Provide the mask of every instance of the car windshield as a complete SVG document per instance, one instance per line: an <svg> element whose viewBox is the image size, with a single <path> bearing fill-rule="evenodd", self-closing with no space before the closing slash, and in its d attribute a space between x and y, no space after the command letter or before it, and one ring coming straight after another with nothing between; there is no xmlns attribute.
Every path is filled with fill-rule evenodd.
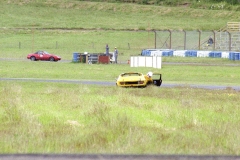
<svg viewBox="0 0 240 160"><path fill-rule="evenodd" d="M44 51L43 53L46 54L50 54L48 52Z"/></svg>
<svg viewBox="0 0 240 160"><path fill-rule="evenodd" d="M34 54L50 54L48 52L44 51L38 51Z"/></svg>
<svg viewBox="0 0 240 160"><path fill-rule="evenodd" d="M126 74L122 74L122 77L135 76L141 76L141 74L139 73L124 73Z"/></svg>

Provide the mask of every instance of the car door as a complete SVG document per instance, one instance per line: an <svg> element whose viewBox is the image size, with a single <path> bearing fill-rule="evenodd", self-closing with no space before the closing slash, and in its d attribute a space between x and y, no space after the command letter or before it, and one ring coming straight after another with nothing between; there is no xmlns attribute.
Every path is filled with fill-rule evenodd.
<svg viewBox="0 0 240 160"><path fill-rule="evenodd" d="M44 60L44 56L42 51L39 51L38 54L38 59L40 60Z"/></svg>
<svg viewBox="0 0 240 160"><path fill-rule="evenodd" d="M44 53L43 51L43 60L47 61L48 59L49 61L50 55L48 53Z"/></svg>
<svg viewBox="0 0 240 160"><path fill-rule="evenodd" d="M154 85L159 86L161 86L162 82L162 75L158 73L153 73L153 76L152 77Z"/></svg>

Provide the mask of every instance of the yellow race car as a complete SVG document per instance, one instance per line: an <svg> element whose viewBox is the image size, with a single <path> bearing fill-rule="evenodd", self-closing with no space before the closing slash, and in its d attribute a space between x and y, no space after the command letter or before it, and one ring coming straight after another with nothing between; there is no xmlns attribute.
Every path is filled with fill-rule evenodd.
<svg viewBox="0 0 240 160"><path fill-rule="evenodd" d="M116 81L116 85L122 87L146 87L148 85L152 85L152 84L157 86L161 86L162 82L162 78L161 74L157 73L148 72L146 75L141 74L143 73L134 72L130 72L128 73L123 73L119 75Z"/></svg>

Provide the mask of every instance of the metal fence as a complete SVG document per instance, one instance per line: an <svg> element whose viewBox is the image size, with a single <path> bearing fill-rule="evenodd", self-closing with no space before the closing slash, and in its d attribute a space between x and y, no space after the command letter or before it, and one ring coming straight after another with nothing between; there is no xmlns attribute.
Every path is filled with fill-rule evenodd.
<svg viewBox="0 0 240 160"><path fill-rule="evenodd" d="M207 50L228 51L240 51L240 32L216 31L202 31L198 30L194 31L187 31L183 30L179 31L173 30L166 30L162 31L154 31L155 33L155 48L167 49L184 50ZM213 44L209 45L208 40L211 36L213 40Z"/></svg>
<svg viewBox="0 0 240 160"><path fill-rule="evenodd" d="M43 29L22 28L18 29L0 29L0 57L11 57L16 55L15 51L20 54L31 51L42 50L46 50L50 52L66 53L71 54L74 52L83 52L88 51L93 53L104 52L105 50L106 43L110 44L112 50L116 45L121 53L125 56L133 55L139 55L142 49L152 48L159 49L188 50L205 50L228 51L240 51L240 32L216 31L202 31L198 30L194 31L176 30L158 30L160 31L152 30L101 30L65 29ZM212 36L214 43L210 46L207 45L207 41L210 36ZM71 57L69 56L65 58Z"/></svg>

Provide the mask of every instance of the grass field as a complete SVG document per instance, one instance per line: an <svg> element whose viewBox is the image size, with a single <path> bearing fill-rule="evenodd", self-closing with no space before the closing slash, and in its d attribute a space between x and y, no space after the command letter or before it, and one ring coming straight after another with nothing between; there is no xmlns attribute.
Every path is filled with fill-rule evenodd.
<svg viewBox="0 0 240 160"><path fill-rule="evenodd" d="M138 55L141 48L152 48L152 35L147 32L139 32L115 31L121 29L127 29L131 30L152 28L159 29L205 29L210 30L217 29L223 26L229 21L239 21L239 12L223 10L220 14L219 11L172 7L148 6L128 4L90 2L66 0L59 2L50 0L41 2L28 0L14 1L0 1L1 24L0 45L0 77L7 78L28 78L51 79L86 80L113 81L121 72L136 71L146 73L150 70L154 72L160 72L163 76L163 83L174 83L183 84L183 87L166 88L148 87L143 89L127 88L120 88L113 86L104 86L60 83L5 81L0 81L0 153L74 153L163 154L235 155L240 155L239 122L240 111L238 105L240 92L229 87L223 90L213 90L190 88L188 84L202 84L232 86L240 86L239 68L240 62L217 58L164 57L162 69L144 68L132 68L126 64L116 64L106 65L96 64L92 65L68 62L32 62L26 60L26 54L34 50L42 49L61 54L63 59L71 60L73 52L87 50L93 52L104 52L106 43L109 43L112 49L116 44L120 51L120 60L126 62L131 54ZM49 32L45 30L28 29L32 27L47 28L69 28L106 29L104 35L96 30L79 32L55 30Z"/></svg>
<svg viewBox="0 0 240 160"><path fill-rule="evenodd" d="M0 147L1 153L89 153L160 154L208 154L239 155L239 111L237 103L240 96L239 92L232 90L213 90L193 89L185 87L181 88L170 88L172 89L151 87L144 89L126 89L111 87L93 86L89 85L41 83L9 82L1 82L1 99L0 101L1 107L0 111L1 123L0 127L1 143Z"/></svg>
<svg viewBox="0 0 240 160"><path fill-rule="evenodd" d="M239 21L239 11L218 10L200 9L194 9L186 7L169 7L146 5L138 5L134 4L94 2L78 1L69 0L59 1L50 0L46 1L38 2L31 0L17 0L13 1L0 1L0 7L2 15L0 27L14 28L19 27L23 27L28 28L28 27L51 28L78 28L97 29L99 28L106 29L177 29L194 30L198 29L203 30L216 30L221 28L226 25L227 22L232 21Z"/></svg>
<svg viewBox="0 0 240 160"><path fill-rule="evenodd" d="M230 86L224 90L214 90L194 89L187 86L190 84L239 85L239 67L226 65L218 66L201 63L205 65L167 64L161 69L150 69L155 72L163 73L163 83L182 83L185 87L169 88L150 87L143 89L126 89L113 86L103 86L61 83L27 82L10 82L0 81L0 92L0 120L1 153L96 153L141 154L208 154L239 155L239 143L238 134L239 111L237 103L240 95L238 91L232 90ZM113 81L119 73L126 71L133 71L147 72L150 68L131 68L126 64L101 65L97 64L91 65L67 62L63 63L36 62L24 61L1 61L1 77L22 78L59 79Z"/></svg>
<svg viewBox="0 0 240 160"><path fill-rule="evenodd" d="M108 44L110 48L110 52L113 52L115 46L118 48L120 61L127 61L131 55L139 55L142 49L147 48L154 48L154 34L146 32L140 32L118 31L120 32L112 31L96 31L98 30L90 31L66 31L62 30L54 31L25 30L21 30L19 31L8 31L10 32L3 31L1 36L0 43L1 48L0 54L0 58L9 58L26 59L27 54L33 52L40 50L45 50L50 53L54 53L61 56L62 60L72 60L73 53L76 52L85 53L83 52L96 53L104 53L106 44Z"/></svg>
<svg viewBox="0 0 240 160"><path fill-rule="evenodd" d="M207 31L218 30L226 26L227 22L235 21L239 21L239 11L199 9L194 9L187 7L169 7L146 5L142 5L118 3L110 3L92 2L67 0L58 2L51 0L38 2L30 0L19 0L15 1L0 1L0 11L2 15L0 27L0 58L25 58L28 53L40 50L46 50L51 53L55 53L59 55L64 59L71 59L73 52L94 52L101 53L105 51L106 44L110 45L110 51L114 51L114 47L118 47L120 54L121 52L120 60L127 61L130 55L139 55L142 49L151 48L155 47L154 33L149 30L186 30L193 31L198 30ZM196 39L190 39L188 43L195 42ZM160 43L158 47L163 45Z"/></svg>
<svg viewBox="0 0 240 160"><path fill-rule="evenodd" d="M168 63L163 64L161 69L145 67L133 67L131 68L129 64L108 64L110 65L102 64L94 64L92 65L81 63L63 62L65 63L58 62L54 63L44 62L33 62L29 61L1 61L0 65L1 77L6 78L33 78L56 79L90 80L109 81L114 81L120 73L129 72L141 72L145 74L150 71L158 73L160 72L163 76L164 82L170 83L193 84L206 84L219 85L236 86L240 84L240 76L238 73L240 72L239 63L234 65L235 64L229 65L231 61L228 60L229 63L221 64L216 65L216 62L212 61L212 64L203 63L178 63L174 64ZM211 62L211 59L207 58L202 58L207 61Z"/></svg>

